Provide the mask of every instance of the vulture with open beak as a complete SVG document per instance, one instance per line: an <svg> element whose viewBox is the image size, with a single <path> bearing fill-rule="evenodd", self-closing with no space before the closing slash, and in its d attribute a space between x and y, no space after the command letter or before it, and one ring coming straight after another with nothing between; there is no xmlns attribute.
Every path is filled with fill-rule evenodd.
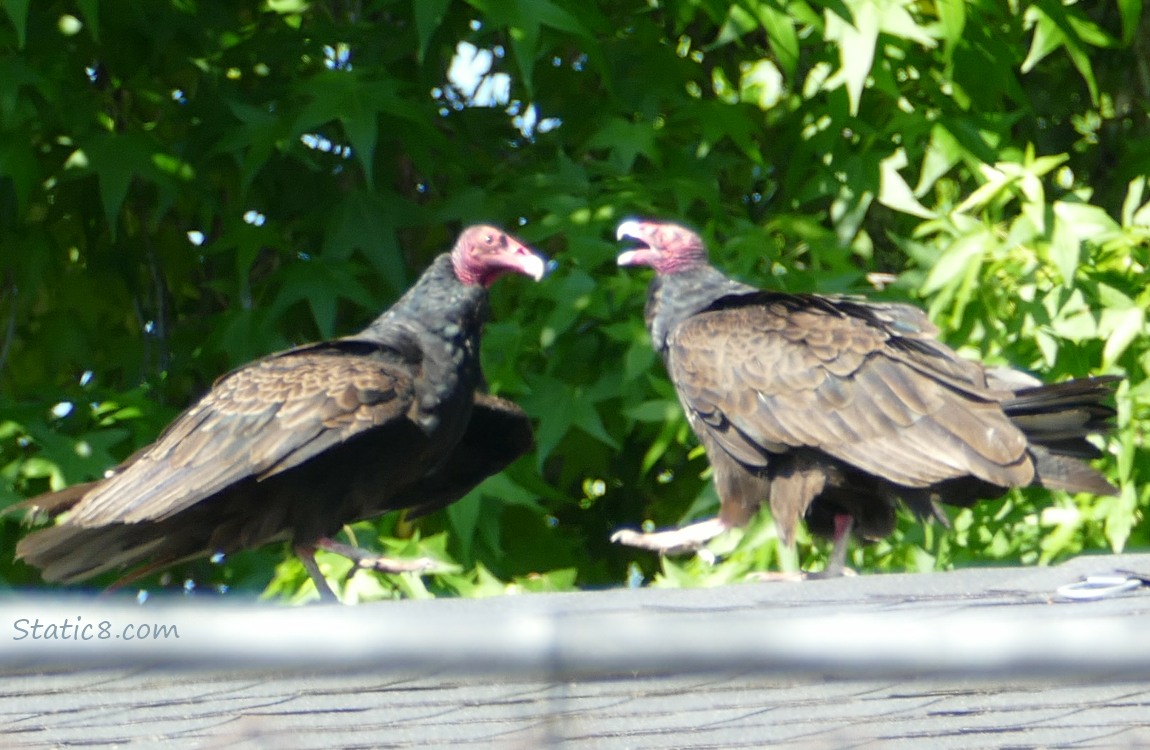
<svg viewBox="0 0 1150 750"><path fill-rule="evenodd" d="M40 569L44 580L72 583L109 571L128 571L116 586L185 560L289 541L301 558L322 598L335 599L314 559L316 548L347 555L360 566L385 571L424 570L428 561L388 560L331 539L343 525L407 507L422 514L449 504L532 448L532 431L526 415L513 403L485 394L479 358L480 334L488 313L487 287L505 273L522 273L539 281L546 272L546 260L495 226L465 228L451 252L439 255L412 288L362 332L347 337L300 346L259 359L219 378L209 392L183 413L155 440L100 480L27 500L23 505L58 519L54 525L33 532L17 544L17 557Z"/></svg>
<svg viewBox="0 0 1150 750"><path fill-rule="evenodd" d="M663 552L693 550L729 527L744 525L764 502L770 509L783 544L792 544L797 521L804 519L812 532L835 540L825 576L842 573L850 536L876 540L892 532L898 500L920 515L945 519L938 502L967 507L981 499L999 497L1010 488L1035 485L1067 491L1112 494L1117 489L1082 460L1100 455L1086 435L1106 431L1113 409L1103 404L1120 378L1113 376L1079 379L1047 385L1019 372L991 369L962 358L936 338L938 332L919 308L903 304L872 302L859 298L769 292L732 280L709 264L703 241L695 231L672 223L630 220L619 225L616 237L634 244L618 256L618 265L652 267L655 272L647 300L646 322L654 347L662 356L690 424L706 451L721 504L719 517L678 529L649 533L621 530L612 537L617 542Z"/></svg>

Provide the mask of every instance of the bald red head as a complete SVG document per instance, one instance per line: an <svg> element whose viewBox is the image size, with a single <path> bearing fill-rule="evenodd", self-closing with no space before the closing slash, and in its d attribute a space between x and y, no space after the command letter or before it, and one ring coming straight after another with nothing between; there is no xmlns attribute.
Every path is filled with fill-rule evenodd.
<svg viewBox="0 0 1150 750"><path fill-rule="evenodd" d="M545 275L547 268L545 259L517 239L495 227L487 225L474 225L466 228L460 235L451 253L453 268L458 279L464 284L488 286L505 273L521 273L539 281Z"/></svg>
<svg viewBox="0 0 1150 750"><path fill-rule="evenodd" d="M691 229L677 224L644 220L627 220L620 224L617 230L617 239L634 241L638 246L623 252L617 258L618 265L647 265L660 274L673 273L706 261L706 251L701 237Z"/></svg>

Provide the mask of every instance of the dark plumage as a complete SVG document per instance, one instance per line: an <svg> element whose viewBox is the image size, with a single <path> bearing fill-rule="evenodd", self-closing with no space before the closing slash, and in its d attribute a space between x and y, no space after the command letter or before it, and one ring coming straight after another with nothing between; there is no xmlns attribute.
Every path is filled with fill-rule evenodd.
<svg viewBox="0 0 1150 750"><path fill-rule="evenodd" d="M682 226L646 221L628 221L619 226L618 237L639 243L618 257L619 265L647 265L657 272L649 291L646 318L654 347L661 353L691 426L707 451L721 503L720 518L671 531L643 535L628 529L615 534L616 541L665 552L696 547L728 527L743 525L767 501L784 543L791 544L797 520L805 518L812 531L836 539L830 574L840 572L850 531L871 540L892 532L898 499L922 516L942 516L936 502L967 506L980 499L998 497L1010 487L1034 486L1110 495L1116 488L1080 460L1099 455L1085 435L1105 430L1114 410L1101 404L1119 378L1103 377L1045 385L1019 372L990 370L962 358L936 339L937 331L920 309L904 304L868 302L858 298L773 293L731 280L708 264L701 237Z"/></svg>
<svg viewBox="0 0 1150 750"><path fill-rule="evenodd" d="M17 557L40 569L46 581L76 582L110 570L134 568L120 583L187 559L290 541L307 567L321 596L334 598L313 560L316 547L344 553L366 566L389 570L420 569L420 565L386 560L329 540L343 525L409 506L422 514L451 503L532 447L531 428L524 413L508 401L480 393L482 377L478 356L481 328L487 316L487 286L505 272L519 272L539 280L545 273L544 259L493 226L474 226L464 230L451 253L440 255L407 293L360 334L302 346L264 357L221 377L204 397L178 417L152 445L138 452L102 480L31 499L23 505L55 515L68 511L56 525L32 533L17 545Z"/></svg>

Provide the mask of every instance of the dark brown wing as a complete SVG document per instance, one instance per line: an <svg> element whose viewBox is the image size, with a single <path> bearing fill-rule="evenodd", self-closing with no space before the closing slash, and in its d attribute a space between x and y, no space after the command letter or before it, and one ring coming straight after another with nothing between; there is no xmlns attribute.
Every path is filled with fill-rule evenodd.
<svg viewBox="0 0 1150 750"><path fill-rule="evenodd" d="M246 478L265 479L298 465L363 432L404 416L413 405L412 376L405 365L370 358L343 356L338 351L309 350L268 357L221 378L209 393L172 423L161 437L120 473L100 483L73 508L68 522L82 527L165 519Z"/></svg>
<svg viewBox="0 0 1150 750"><path fill-rule="evenodd" d="M920 488L969 474L999 486L1027 485L1035 477L1025 435L1005 416L995 394L986 387L977 370L929 338L930 330L901 342L896 333L863 318L842 313L826 302L818 306L766 303L704 311L682 322L669 336L668 367L694 427L738 461L750 467L766 467L770 453L783 453L795 448L813 448L858 469L900 485Z"/></svg>
<svg viewBox="0 0 1150 750"><path fill-rule="evenodd" d="M530 421L527 416L516 404L493 395L476 392L474 405L466 430L446 460L430 475L405 492L395 503L397 507L411 506L408 517L418 517L442 508L463 497L485 479L498 473L534 447L533 433Z"/></svg>

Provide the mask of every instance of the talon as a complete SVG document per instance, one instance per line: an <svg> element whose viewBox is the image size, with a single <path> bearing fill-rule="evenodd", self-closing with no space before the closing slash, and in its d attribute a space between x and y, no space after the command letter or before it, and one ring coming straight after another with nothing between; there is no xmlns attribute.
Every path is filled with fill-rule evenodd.
<svg viewBox="0 0 1150 750"><path fill-rule="evenodd" d="M665 555L674 555L698 551L705 543L727 530L726 525L718 518L713 518L676 529L671 529L657 532L645 533L630 529L621 529L613 533L610 538L612 542L656 552Z"/></svg>
<svg viewBox="0 0 1150 750"><path fill-rule="evenodd" d="M431 572L439 570L446 570L451 567L431 558L420 558L412 560L403 560L384 557L365 558L355 560L355 569L361 569L372 570L376 572L397 574L411 572L420 573Z"/></svg>

